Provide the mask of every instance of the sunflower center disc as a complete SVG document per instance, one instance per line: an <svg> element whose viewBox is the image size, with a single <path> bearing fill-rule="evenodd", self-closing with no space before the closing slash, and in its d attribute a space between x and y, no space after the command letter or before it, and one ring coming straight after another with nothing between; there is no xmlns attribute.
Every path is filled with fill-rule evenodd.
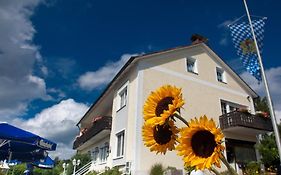
<svg viewBox="0 0 281 175"><path fill-rule="evenodd" d="M202 130L197 132L192 136L191 143L192 149L195 154L200 157L206 158L212 155L213 152L216 146L215 137L210 131L204 130Z"/></svg>
<svg viewBox="0 0 281 175"><path fill-rule="evenodd" d="M172 101L175 99L172 97L166 97L162 99L158 102L158 103L156 107L155 112L156 116L160 117L160 116L163 112L164 110L168 110L169 108L169 104L170 104L174 103Z"/></svg>
<svg viewBox="0 0 281 175"><path fill-rule="evenodd" d="M154 127L153 134L155 140L158 144L162 145L167 143L171 140L172 132L169 125L158 125Z"/></svg>

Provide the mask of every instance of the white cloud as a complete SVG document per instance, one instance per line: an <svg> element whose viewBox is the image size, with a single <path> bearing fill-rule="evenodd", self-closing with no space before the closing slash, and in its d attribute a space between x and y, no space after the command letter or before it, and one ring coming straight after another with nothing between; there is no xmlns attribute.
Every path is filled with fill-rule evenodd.
<svg viewBox="0 0 281 175"><path fill-rule="evenodd" d="M72 99L62 100L59 104L57 104L43 110L39 113L33 118L27 120L19 119L14 119L11 123L19 127L32 132L41 136L49 139L57 143L57 150L54 152L50 152L52 156L57 156L62 159L66 159L71 157L76 152L72 149L72 145L75 137L78 133L78 129L76 125L78 122L88 109L88 106L82 103L77 103Z"/></svg>
<svg viewBox="0 0 281 175"><path fill-rule="evenodd" d="M32 40L36 31L33 26L30 20L34 10L41 2L41 0L11 0L7 1L0 1L0 54L0 107L1 118L7 118L16 116L22 114L26 111L27 103L36 98L47 99L49 98L46 93L46 86L44 80L32 74L34 64L39 61L41 61L41 56L39 52L39 48L33 44Z"/></svg>
<svg viewBox="0 0 281 175"><path fill-rule="evenodd" d="M104 66L95 71L91 72L87 72L79 77L78 79L78 83L81 88L85 90L91 90L99 88L105 85L111 81L116 74L127 61L130 57L138 55L136 54L125 54L120 57L122 58L116 62L110 62L108 63Z"/></svg>
<svg viewBox="0 0 281 175"><path fill-rule="evenodd" d="M227 20L223 22L216 26L219 28L227 28L229 24L234 23L232 22L236 20Z"/></svg>
<svg viewBox="0 0 281 175"><path fill-rule="evenodd" d="M222 31L221 34L219 44L222 46L227 46L229 44L229 40L230 40L228 36L229 36L229 31L230 33L228 26L230 24L231 24L239 18L237 18L232 20L227 20L217 25L217 28L222 29L223 29L223 33Z"/></svg>
<svg viewBox="0 0 281 175"><path fill-rule="evenodd" d="M280 89L281 85L281 67L277 67L275 68L271 68L265 71L267 79L270 92L274 107L275 112L279 122L281 118L281 93ZM247 72L245 72L240 75L250 86L254 90L262 97L266 96L265 93L265 89L263 83L258 84L258 81L252 76Z"/></svg>

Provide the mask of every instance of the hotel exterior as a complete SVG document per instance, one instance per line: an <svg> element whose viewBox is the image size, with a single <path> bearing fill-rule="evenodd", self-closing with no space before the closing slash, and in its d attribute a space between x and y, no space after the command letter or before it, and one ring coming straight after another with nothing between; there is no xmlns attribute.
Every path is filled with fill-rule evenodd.
<svg viewBox="0 0 281 175"><path fill-rule="evenodd" d="M160 163L166 167L174 167L184 172L182 157L177 156L175 151L167 152L166 155L156 154L144 146L142 139L142 127L143 123L142 110L144 103L150 92L166 84L174 85L182 89L183 97L186 103L181 111L182 116L187 120L204 115L214 119L221 128L225 136L224 143L226 147L225 154L228 160L234 167L237 171L241 173L241 169L246 162L257 160L258 156L253 146L257 141L257 134L263 133L272 130L271 120L255 115L253 99L259 96L216 54L203 42L198 42L190 45L130 58L128 61L110 83L101 95L81 119L77 125L84 133L75 139L73 146L79 153L86 153L91 155L92 160L89 164L89 170L102 171L108 167L119 167L125 174L140 175L147 175L153 164ZM177 126L184 126L180 121L176 121Z"/></svg>

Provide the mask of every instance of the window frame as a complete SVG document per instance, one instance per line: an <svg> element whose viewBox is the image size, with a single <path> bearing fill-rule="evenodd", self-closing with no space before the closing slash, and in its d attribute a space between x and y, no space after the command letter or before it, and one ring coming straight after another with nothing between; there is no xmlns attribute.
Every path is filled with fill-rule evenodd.
<svg viewBox="0 0 281 175"><path fill-rule="evenodd" d="M128 102L128 86L129 82L128 81L117 91L116 96L116 110L117 108L116 112L120 111L122 109L126 106L127 106Z"/></svg>
<svg viewBox="0 0 281 175"><path fill-rule="evenodd" d="M99 147L98 146L93 149L91 157L94 162L97 162L99 155Z"/></svg>
<svg viewBox="0 0 281 175"><path fill-rule="evenodd" d="M225 72L222 68L216 67L216 78L218 82L225 83L226 84L227 83L226 78ZM220 77L219 75L220 73Z"/></svg>
<svg viewBox="0 0 281 175"><path fill-rule="evenodd" d="M103 147L100 148L100 157L99 155L100 161L101 163L105 163L107 161L109 150L109 143L107 142L105 142L103 146Z"/></svg>
<svg viewBox="0 0 281 175"><path fill-rule="evenodd" d="M237 103L235 103L228 101L224 100L220 100L221 111L222 115L235 111L235 110L247 108L248 110L249 106L245 106ZM223 104L225 104L225 109L223 109ZM225 111L226 113L223 112Z"/></svg>
<svg viewBox="0 0 281 175"><path fill-rule="evenodd" d="M186 71L191 73L199 75L198 74L197 59L194 58L194 57L187 57L186 60ZM189 69L189 66L192 65L192 69Z"/></svg>
<svg viewBox="0 0 281 175"><path fill-rule="evenodd" d="M116 158L122 158L124 156L125 150L125 130L123 130L119 132L116 135ZM119 142L120 143L120 147L119 144ZM120 139L120 142L119 141Z"/></svg>

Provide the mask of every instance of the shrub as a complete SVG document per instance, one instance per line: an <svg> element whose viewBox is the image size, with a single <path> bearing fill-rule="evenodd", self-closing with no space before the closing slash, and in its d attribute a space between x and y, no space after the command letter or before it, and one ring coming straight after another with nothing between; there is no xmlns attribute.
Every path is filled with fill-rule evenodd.
<svg viewBox="0 0 281 175"><path fill-rule="evenodd" d="M102 175L119 175L123 174L120 172L118 167L112 167L114 168L106 170L104 173L100 174Z"/></svg>
<svg viewBox="0 0 281 175"><path fill-rule="evenodd" d="M243 172L247 175L255 175L260 174L260 164L256 162L252 161L253 162L249 162L246 166L245 168L245 172Z"/></svg>
<svg viewBox="0 0 281 175"><path fill-rule="evenodd" d="M155 164L151 167L150 174L151 175L163 175L164 173L164 169L162 164L158 163L159 164Z"/></svg>

